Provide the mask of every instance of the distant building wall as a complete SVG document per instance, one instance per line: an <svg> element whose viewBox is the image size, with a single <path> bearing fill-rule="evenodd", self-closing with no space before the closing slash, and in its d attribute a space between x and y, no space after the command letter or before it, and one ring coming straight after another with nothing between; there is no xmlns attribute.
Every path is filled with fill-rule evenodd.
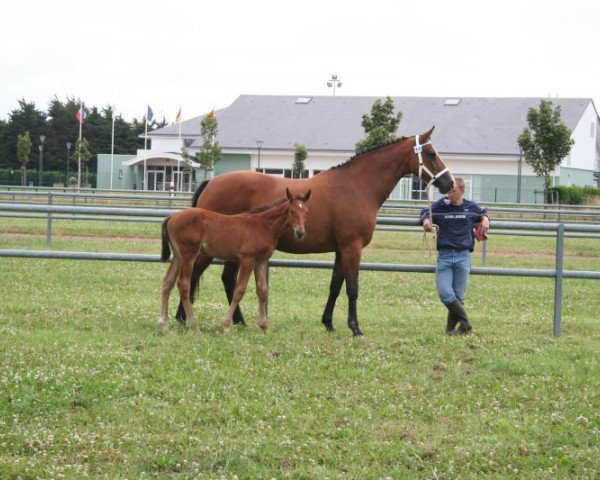
<svg viewBox="0 0 600 480"><path fill-rule="evenodd" d="M113 163L112 168L112 189L133 189L133 168L129 166L123 167L122 162L135 158L135 155L124 155L98 154L97 159L98 168L97 173L97 188L102 189L111 189L111 158Z"/></svg>

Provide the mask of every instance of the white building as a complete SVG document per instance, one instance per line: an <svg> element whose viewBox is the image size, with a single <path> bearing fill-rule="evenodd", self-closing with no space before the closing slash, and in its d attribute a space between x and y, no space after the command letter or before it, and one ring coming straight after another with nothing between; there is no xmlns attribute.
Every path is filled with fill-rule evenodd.
<svg viewBox="0 0 600 480"><path fill-rule="evenodd" d="M304 145L308 152L305 175L310 176L343 162L354 155L355 144L366 136L360 122L363 114L368 114L377 97L241 95L228 107L215 112L218 123L218 140L223 150L223 159L211 174L218 175L232 170L251 169L271 174L291 176L295 144ZM479 201L518 202L536 202L535 191L542 189L542 181L522 159L516 140L526 126L527 111L531 108L539 108L540 98L460 98L392 97L397 111L404 113L397 136L410 136L422 133L435 126L432 142L454 174L466 179L468 190L467 195ZM118 168L113 167L113 188L146 188L150 190L166 190L172 180L179 189L192 190L206 175L196 167L193 176L180 176L180 148L185 145L193 156L198 153L201 145L200 125L203 115L147 133L152 145L148 151L140 150L136 156L118 156ZM570 130L575 143L570 154L555 171L554 183L564 185L597 185L600 168L600 119L592 99L552 98L553 107L561 106L561 118ZM419 193L419 183L405 177L393 193L391 198L415 198ZM108 188L111 178L107 164L109 155L98 155L98 188Z"/></svg>

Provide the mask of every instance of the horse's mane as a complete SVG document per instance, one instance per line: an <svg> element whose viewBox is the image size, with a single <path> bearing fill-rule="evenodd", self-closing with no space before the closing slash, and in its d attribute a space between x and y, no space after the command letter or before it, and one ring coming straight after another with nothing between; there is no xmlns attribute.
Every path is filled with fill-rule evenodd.
<svg viewBox="0 0 600 480"><path fill-rule="evenodd" d="M288 200L285 196L275 200L270 203L257 207L247 212L253 214L263 212L281 204Z"/></svg>
<svg viewBox="0 0 600 480"><path fill-rule="evenodd" d="M331 166L329 170L347 167L363 156L371 153L377 150L382 149L391 145L398 144L405 141L410 137L403 137L385 144L374 147L354 155L354 156L342 163L332 167Z"/></svg>

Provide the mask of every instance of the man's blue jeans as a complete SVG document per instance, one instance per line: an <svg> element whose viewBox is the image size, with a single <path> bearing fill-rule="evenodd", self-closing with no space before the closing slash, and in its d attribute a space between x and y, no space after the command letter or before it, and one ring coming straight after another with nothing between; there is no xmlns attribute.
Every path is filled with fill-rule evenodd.
<svg viewBox="0 0 600 480"><path fill-rule="evenodd" d="M436 269L436 285L439 296L444 305L449 305L456 299L464 304L466 291L471 265L471 253L467 250L441 249L438 253Z"/></svg>

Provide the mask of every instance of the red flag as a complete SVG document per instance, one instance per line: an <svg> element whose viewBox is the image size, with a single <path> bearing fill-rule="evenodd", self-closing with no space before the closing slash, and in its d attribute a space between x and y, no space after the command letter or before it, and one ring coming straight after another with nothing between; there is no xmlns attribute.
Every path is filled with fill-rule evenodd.
<svg viewBox="0 0 600 480"><path fill-rule="evenodd" d="M83 123L83 120L85 120L87 116L85 109L82 106L78 111L75 116L77 120L81 123Z"/></svg>

